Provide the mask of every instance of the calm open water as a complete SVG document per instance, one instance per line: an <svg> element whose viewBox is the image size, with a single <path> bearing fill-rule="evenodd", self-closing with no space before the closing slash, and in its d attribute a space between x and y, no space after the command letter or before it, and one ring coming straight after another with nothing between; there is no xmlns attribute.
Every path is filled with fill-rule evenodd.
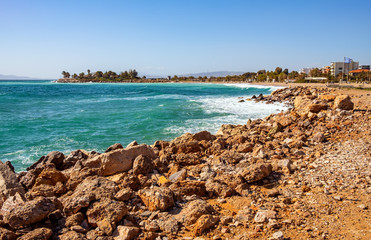
<svg viewBox="0 0 371 240"><path fill-rule="evenodd" d="M207 130L215 134L222 124L244 124L248 119L260 118L284 109L283 105L267 105L263 103L247 102L239 103L238 97L250 97L261 93L268 94L274 89L270 87L260 87L248 85L196 84L171 83L167 84L104 84L97 83L87 84L62 84L49 81L0 81L0 159L4 162L8 160L12 162L17 171L22 171L42 156L51 151L60 151L66 154L77 149L95 150L101 152L114 143L120 143L124 146L134 140L140 143L152 144L155 140L170 140L186 132L196 133L203 130Z"/></svg>

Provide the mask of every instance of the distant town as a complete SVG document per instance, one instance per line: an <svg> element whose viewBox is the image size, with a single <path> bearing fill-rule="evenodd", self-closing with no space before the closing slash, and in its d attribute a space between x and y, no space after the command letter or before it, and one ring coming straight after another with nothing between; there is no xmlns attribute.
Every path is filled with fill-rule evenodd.
<svg viewBox="0 0 371 240"><path fill-rule="evenodd" d="M62 72L63 78L59 79L58 82L167 82L171 81L200 82L295 82L299 83L312 82L326 83L359 82L371 82L371 76L370 65L362 65L350 58L344 58L344 61L336 62L331 62L329 66L325 66L321 68L304 68L299 71L290 71L286 68L277 67L273 70L270 71L263 69L256 72L248 72L238 75L216 76L193 76L169 76L166 78L148 78L145 76L140 77L136 70L129 70L118 73L111 71L100 71L92 72L89 68L85 74L84 72L71 74L66 71Z"/></svg>

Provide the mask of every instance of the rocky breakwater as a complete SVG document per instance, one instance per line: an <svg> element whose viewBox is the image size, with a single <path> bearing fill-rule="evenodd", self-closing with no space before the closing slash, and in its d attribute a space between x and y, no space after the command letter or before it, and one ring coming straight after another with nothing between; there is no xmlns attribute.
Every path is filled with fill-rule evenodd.
<svg viewBox="0 0 371 240"><path fill-rule="evenodd" d="M215 136L206 131L193 134L185 134L171 141L157 141L151 146L133 142L124 148L120 143L110 146L105 153L89 152L82 150L73 151L67 156L59 152L51 152L29 167L26 172L15 173L10 162L0 164L0 239L194 239L268 239L339 238L343 227L349 234L349 229L357 225L343 219L342 213L356 212L360 218L367 216L369 204L370 184L370 112L354 112L350 97L332 95L326 90L303 88L281 89L262 99L268 101L286 101L293 104L293 109L261 119L250 120L244 125L223 125ZM360 231L351 233L365 236L370 233ZM345 238L355 236L344 233ZM351 198L350 202L343 200Z"/></svg>

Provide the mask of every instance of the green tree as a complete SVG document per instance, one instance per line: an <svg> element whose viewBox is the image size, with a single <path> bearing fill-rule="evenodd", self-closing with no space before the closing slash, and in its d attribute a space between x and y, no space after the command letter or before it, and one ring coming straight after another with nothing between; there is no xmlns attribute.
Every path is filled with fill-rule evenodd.
<svg viewBox="0 0 371 240"><path fill-rule="evenodd" d="M284 72L287 76L289 73L289 71L286 67L283 71L283 74Z"/></svg>
<svg viewBox="0 0 371 240"><path fill-rule="evenodd" d="M62 71L63 78L69 78L70 77L70 73L65 71Z"/></svg>
<svg viewBox="0 0 371 240"><path fill-rule="evenodd" d="M280 67L276 67L275 72L278 76L282 71L282 68Z"/></svg>
<svg viewBox="0 0 371 240"><path fill-rule="evenodd" d="M84 72L81 72L79 75L79 79L83 79L85 76Z"/></svg>
<svg viewBox="0 0 371 240"><path fill-rule="evenodd" d="M97 78L102 78L103 76L103 72L101 71L97 71L94 73L94 77Z"/></svg>

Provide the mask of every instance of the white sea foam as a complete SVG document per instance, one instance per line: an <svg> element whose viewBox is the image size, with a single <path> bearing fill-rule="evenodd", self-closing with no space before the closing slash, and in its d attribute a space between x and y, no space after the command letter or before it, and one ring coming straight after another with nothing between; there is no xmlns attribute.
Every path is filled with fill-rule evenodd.
<svg viewBox="0 0 371 240"><path fill-rule="evenodd" d="M255 88L268 89L272 91L276 91L275 90L284 88L286 87L277 86L273 86L257 85L245 83L234 83L232 84L224 84L222 85L228 86L242 88L244 89Z"/></svg>
<svg viewBox="0 0 371 240"><path fill-rule="evenodd" d="M194 133L204 130L210 131L211 133L215 134L222 124L245 124L250 119L263 118L273 113L277 113L283 110L287 110L287 106L281 103L269 104L251 101L239 102L240 99L233 97L224 97L220 98L212 97L207 98L201 98L193 100L193 101L201 103L202 110L209 114L218 114L218 116L210 117L206 119L194 119L186 120L182 126L176 125L166 128L165 132L173 134L183 134L187 132Z"/></svg>

